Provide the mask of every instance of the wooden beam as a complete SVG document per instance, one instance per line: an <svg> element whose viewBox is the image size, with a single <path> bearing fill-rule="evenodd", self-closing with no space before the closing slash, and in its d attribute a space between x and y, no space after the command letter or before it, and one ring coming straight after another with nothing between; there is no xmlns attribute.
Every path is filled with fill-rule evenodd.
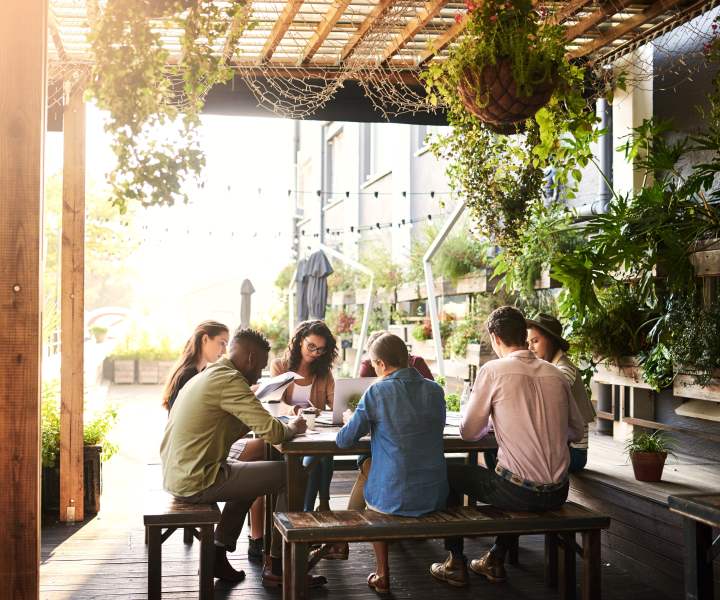
<svg viewBox="0 0 720 600"><path fill-rule="evenodd" d="M335 0L325 14L317 28L309 40L302 53L298 61L300 65L307 64L322 45L330 33L344 13L351 1L352 0Z"/></svg>
<svg viewBox="0 0 720 600"><path fill-rule="evenodd" d="M664 12L673 8L681 1L679 0L659 0L650 5L645 11L634 16L611 28L599 37L591 41L568 53L568 58L578 58L587 55L608 45L617 39L632 32Z"/></svg>
<svg viewBox="0 0 720 600"><path fill-rule="evenodd" d="M566 30L565 37L567 41L571 41L585 33L600 23L627 7L634 0L614 0L604 2L599 9L592 13L587 17Z"/></svg>
<svg viewBox="0 0 720 600"><path fill-rule="evenodd" d="M67 54L65 50L56 17L52 8L48 9L48 25L50 34L59 59L64 62L67 60Z"/></svg>
<svg viewBox="0 0 720 600"><path fill-rule="evenodd" d="M379 19L382 18L396 0L379 0L372 10L343 48L340 55L340 62L345 61L354 51L357 46L364 38Z"/></svg>
<svg viewBox="0 0 720 600"><path fill-rule="evenodd" d="M419 12L417 16L411 19L401 33L388 46L383 52L381 62L386 62L399 51L421 31L437 15L448 0L431 0L426 3L424 8Z"/></svg>
<svg viewBox="0 0 720 600"><path fill-rule="evenodd" d="M592 3L593 0L573 0L568 2L561 8L554 13L548 20L548 22L554 25L560 24L581 10L586 6Z"/></svg>
<svg viewBox="0 0 720 600"><path fill-rule="evenodd" d="M84 364L84 249L85 195L85 109L82 86L73 92L64 113L64 132L61 268L61 384L60 443L60 521L67 522L82 521L84 517L83 489L83 424L84 392L83 380Z"/></svg>
<svg viewBox="0 0 720 600"><path fill-rule="evenodd" d="M287 1L266 42L263 47L260 57L262 61L268 61L272 56L275 50L291 25L304 0L287 0Z"/></svg>
<svg viewBox="0 0 720 600"><path fill-rule="evenodd" d="M0 480L3 484L0 524L4 542L0 546L0 574L3 596L15 600L36 600L39 596L40 524L40 425L41 273L43 170L43 147L46 110L47 0L4 0L0 5L0 117L0 269L0 330L2 334L2 350L0 354Z"/></svg>
<svg viewBox="0 0 720 600"><path fill-rule="evenodd" d="M469 15L465 14L462 19L454 24L441 35L436 38L432 43L430 48L421 54L419 60L419 65L423 65L425 63L450 44L464 31L470 19Z"/></svg>

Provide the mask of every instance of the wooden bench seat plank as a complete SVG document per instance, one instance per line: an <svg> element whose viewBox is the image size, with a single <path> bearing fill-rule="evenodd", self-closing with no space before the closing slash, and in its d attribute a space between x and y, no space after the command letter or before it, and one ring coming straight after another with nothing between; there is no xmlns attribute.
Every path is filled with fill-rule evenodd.
<svg viewBox="0 0 720 600"><path fill-rule="evenodd" d="M153 494L146 503L144 511L144 525L153 525L180 526L187 525L216 524L220 519L220 511L216 503L204 504L194 504L180 501L165 493L160 494Z"/></svg>
<svg viewBox="0 0 720 600"><path fill-rule="evenodd" d="M524 513L499 511L495 507L484 506L474 509L466 507L413 518L382 514L372 511L336 511L325 513L276 513L275 521L283 537L290 542L301 542L368 541L385 539L438 538L458 535L481 536L508 533L530 534L551 532L574 532L608 528L610 520L608 516L596 514L582 507L574 505L546 513Z"/></svg>

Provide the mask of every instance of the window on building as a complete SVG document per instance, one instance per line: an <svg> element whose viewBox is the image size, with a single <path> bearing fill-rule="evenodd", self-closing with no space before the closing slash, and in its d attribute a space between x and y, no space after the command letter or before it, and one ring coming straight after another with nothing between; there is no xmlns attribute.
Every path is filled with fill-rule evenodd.
<svg viewBox="0 0 720 600"><path fill-rule="evenodd" d="M394 148L395 144L395 139L392 132L393 124L381 123L372 123L363 126L361 140L362 166L363 180L366 181L386 172L392 170Z"/></svg>

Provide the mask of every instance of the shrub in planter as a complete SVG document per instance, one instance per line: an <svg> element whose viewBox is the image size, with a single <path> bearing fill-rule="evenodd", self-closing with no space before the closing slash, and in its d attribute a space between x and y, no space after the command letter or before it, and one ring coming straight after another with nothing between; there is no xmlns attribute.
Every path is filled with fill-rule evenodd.
<svg viewBox="0 0 720 600"><path fill-rule="evenodd" d="M41 416L42 499L43 511L59 510L59 456L60 434L60 383L57 379L43 382L42 391ZM99 458L105 462L117 452L117 446L109 441L107 437L117 418L117 413L114 407L108 405L106 409L85 422L83 437L84 446L85 498L86 512L99 511L99 499L101 475Z"/></svg>
<svg viewBox="0 0 720 600"><path fill-rule="evenodd" d="M104 341L108 331L108 329L104 327L98 326L94 326L90 328L90 334L94 336L96 343L100 343Z"/></svg>
<svg viewBox="0 0 720 600"><path fill-rule="evenodd" d="M625 449L631 460L635 477L638 481L653 482L660 481L668 453L671 453L671 444L665 435L658 430L651 434L647 433L635 434L626 444Z"/></svg>

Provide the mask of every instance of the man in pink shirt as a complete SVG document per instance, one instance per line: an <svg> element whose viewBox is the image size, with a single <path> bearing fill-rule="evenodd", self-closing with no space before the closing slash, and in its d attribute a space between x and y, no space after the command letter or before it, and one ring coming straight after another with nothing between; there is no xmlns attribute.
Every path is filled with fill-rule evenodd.
<svg viewBox="0 0 720 600"><path fill-rule="evenodd" d="M487 325L493 348L499 359L487 362L479 371L468 403L463 411L460 433L464 440L480 440L493 426L498 445L497 465L494 471L475 465L448 465L448 478L450 487L449 506L460 505L465 494L504 510L523 511L541 511L557 509L566 501L568 493L569 441L578 441L583 437L584 422L572 398L571 390L563 374L551 364L538 358L527 349L527 330L524 315L514 307L506 306L494 310L488 318ZM458 587L468 585L468 576L462 538L450 538L445 544L450 553L446 561L431 565L431 573L436 578ZM493 582L506 580L504 565L505 554L514 536L498 536L492 549L480 558L470 561L469 569Z"/></svg>

